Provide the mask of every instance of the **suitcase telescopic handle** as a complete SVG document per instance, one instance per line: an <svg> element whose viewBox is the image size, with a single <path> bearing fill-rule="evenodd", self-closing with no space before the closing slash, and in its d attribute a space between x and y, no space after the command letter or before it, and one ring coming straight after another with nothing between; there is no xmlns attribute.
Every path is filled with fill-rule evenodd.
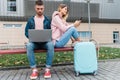
<svg viewBox="0 0 120 80"><path fill-rule="evenodd" d="M96 40L92 39L89 40L89 41L94 43L96 47L97 52L97 56L99 59L99 44Z"/></svg>

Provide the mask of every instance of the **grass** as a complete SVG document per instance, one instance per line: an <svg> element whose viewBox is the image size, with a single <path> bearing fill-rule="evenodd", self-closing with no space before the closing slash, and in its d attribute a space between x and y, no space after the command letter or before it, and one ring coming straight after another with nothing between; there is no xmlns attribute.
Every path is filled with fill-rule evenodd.
<svg viewBox="0 0 120 80"><path fill-rule="evenodd" d="M4 67L19 66L29 66L28 59L27 60L27 55L25 54L16 54L12 55L8 54L10 55L0 55L0 67ZM69 62L69 63L73 62L73 52L63 52L65 53L56 52L54 56L53 64L54 63L55 64L60 63L64 63ZM46 54L42 53L37 53L35 54L36 60L36 62L39 66L41 64L45 64L46 62Z"/></svg>
<svg viewBox="0 0 120 80"><path fill-rule="evenodd" d="M0 55L0 65L1 69L3 67L20 66L29 66L28 60L27 59L27 55L25 54L15 54L13 55ZM103 47L101 47L99 53L99 58L97 58L101 60L106 59L113 59L120 58L120 49L118 48ZM74 56L73 52L66 52L62 53L60 52L56 52L54 57L53 64L57 64L60 63L58 64L63 63L73 63L73 56ZM36 60L37 65L45 64L46 60L46 54L42 53L37 53L35 54Z"/></svg>
<svg viewBox="0 0 120 80"><path fill-rule="evenodd" d="M99 59L113 59L120 58L120 48L116 48L106 47L101 47L99 53Z"/></svg>

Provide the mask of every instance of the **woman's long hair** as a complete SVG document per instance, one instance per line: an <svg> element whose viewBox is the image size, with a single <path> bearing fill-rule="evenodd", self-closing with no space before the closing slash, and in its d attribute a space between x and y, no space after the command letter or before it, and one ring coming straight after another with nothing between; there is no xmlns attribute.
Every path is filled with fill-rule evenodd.
<svg viewBox="0 0 120 80"><path fill-rule="evenodd" d="M58 6L58 10L60 13L60 9L65 8L63 7L67 7L67 14L62 16L62 17L65 21L68 17L68 6L65 4L61 4Z"/></svg>

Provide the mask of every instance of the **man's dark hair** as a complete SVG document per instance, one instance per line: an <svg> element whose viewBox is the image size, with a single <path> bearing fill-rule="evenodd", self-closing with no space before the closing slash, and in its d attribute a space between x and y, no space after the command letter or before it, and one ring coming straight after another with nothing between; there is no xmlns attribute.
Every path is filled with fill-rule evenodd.
<svg viewBox="0 0 120 80"><path fill-rule="evenodd" d="M41 0L37 0L35 3L35 5L43 5L43 1Z"/></svg>

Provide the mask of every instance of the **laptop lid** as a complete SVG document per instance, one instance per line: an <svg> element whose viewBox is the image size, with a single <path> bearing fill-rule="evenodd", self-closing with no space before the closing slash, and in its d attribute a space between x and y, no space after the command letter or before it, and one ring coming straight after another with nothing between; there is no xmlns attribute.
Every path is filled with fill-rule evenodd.
<svg viewBox="0 0 120 80"><path fill-rule="evenodd" d="M29 41L34 42L47 42L52 40L52 30L51 29L37 30L33 29L29 29L28 31L29 37Z"/></svg>

